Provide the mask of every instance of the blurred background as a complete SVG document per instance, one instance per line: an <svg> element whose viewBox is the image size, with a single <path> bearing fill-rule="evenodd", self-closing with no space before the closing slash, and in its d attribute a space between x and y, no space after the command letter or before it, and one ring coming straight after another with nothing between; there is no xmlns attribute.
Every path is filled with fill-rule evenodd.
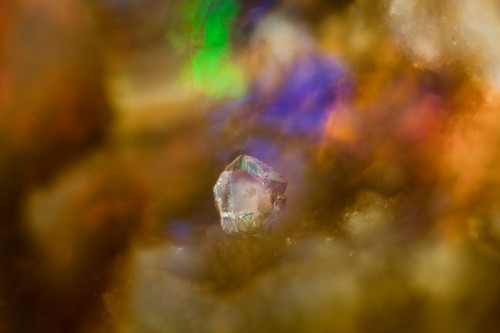
<svg viewBox="0 0 500 333"><path fill-rule="evenodd" d="M497 1L333 0L46 0L3 0L0 11L0 332L497 332L500 325L500 73L500 8ZM226 165L243 152L261 160L288 179L287 203L277 229L261 237L228 236L222 232L213 197L213 186Z"/></svg>

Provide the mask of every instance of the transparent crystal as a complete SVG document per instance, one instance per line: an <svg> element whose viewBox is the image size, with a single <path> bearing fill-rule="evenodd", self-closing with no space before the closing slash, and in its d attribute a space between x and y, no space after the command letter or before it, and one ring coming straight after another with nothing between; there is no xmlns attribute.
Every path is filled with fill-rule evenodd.
<svg viewBox="0 0 500 333"><path fill-rule="evenodd" d="M277 221L286 201L285 191L287 186L287 181L262 161L247 155L240 155L223 171L214 187L215 202L220 214L222 228L227 233L233 233L258 234L266 231Z"/></svg>

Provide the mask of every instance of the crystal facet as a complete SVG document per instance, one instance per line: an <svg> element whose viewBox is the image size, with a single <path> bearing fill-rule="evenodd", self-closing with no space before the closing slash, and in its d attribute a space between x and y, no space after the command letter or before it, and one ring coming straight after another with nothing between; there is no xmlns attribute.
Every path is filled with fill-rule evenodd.
<svg viewBox="0 0 500 333"><path fill-rule="evenodd" d="M266 231L278 220L280 212L284 207L286 200L285 192L287 185L287 181L262 161L247 155L240 155L223 171L214 187L215 202L220 214L222 228L227 233L259 234Z"/></svg>

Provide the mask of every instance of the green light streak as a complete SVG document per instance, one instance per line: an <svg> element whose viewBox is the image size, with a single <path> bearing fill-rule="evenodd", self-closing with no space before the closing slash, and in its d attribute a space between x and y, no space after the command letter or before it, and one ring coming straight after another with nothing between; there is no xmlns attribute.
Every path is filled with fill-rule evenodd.
<svg viewBox="0 0 500 333"><path fill-rule="evenodd" d="M186 74L191 78L195 86L207 94L214 97L241 97L245 92L245 82L242 72L231 60L231 54L232 50L230 36L233 25L240 8L238 3L234 0L214 0L210 1L194 0L183 8L184 14L182 14L188 21L187 31L184 32L189 36L188 40L194 44L194 53L191 58L191 67ZM174 34L170 34L170 39L177 43L184 39Z"/></svg>

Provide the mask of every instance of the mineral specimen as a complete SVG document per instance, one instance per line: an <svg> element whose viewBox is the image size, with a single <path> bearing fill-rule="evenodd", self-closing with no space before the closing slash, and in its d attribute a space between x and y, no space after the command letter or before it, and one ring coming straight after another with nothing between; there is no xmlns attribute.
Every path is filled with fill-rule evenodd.
<svg viewBox="0 0 500 333"><path fill-rule="evenodd" d="M265 232L277 222L281 211L284 207L286 200L285 192L287 185L287 181L262 161L247 155L240 155L223 171L214 187L215 202L220 214L222 227L225 233L259 234Z"/></svg>

